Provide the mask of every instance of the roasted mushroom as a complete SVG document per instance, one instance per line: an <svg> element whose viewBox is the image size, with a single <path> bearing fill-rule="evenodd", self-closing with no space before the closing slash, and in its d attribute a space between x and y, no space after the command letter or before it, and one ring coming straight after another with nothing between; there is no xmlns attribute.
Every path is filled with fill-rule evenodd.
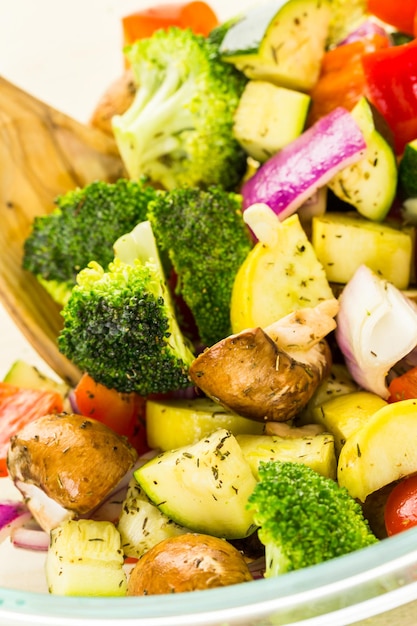
<svg viewBox="0 0 417 626"><path fill-rule="evenodd" d="M49 531L64 520L86 515L101 503L112 491L135 463L137 456L136 451L125 438L119 436L106 426L96 420L79 415L62 413L47 415L27 424L21 431L11 438L7 461L10 477L23 495L32 514L44 530Z"/></svg>
<svg viewBox="0 0 417 626"><path fill-rule="evenodd" d="M253 578L246 562L240 551L225 540L207 535L201 534L189 533L166 539L158 543L142 556L136 564L131 572L128 584L128 595L133 596L141 595L168 594L207 589L251 581Z"/></svg>
<svg viewBox="0 0 417 626"><path fill-rule="evenodd" d="M329 373L331 365L331 352L324 336L334 329L335 323L333 318L339 308L335 299L313 308L295 312L265 329L257 328L249 329L225 338L200 354L191 365L190 376L193 382L208 396L220 404L242 416L259 421L287 421L293 418L309 401L318 385Z"/></svg>

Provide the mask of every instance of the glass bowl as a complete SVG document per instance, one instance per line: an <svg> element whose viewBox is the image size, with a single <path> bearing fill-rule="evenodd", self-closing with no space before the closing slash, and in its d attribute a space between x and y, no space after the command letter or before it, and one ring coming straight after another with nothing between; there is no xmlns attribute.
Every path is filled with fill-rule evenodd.
<svg viewBox="0 0 417 626"><path fill-rule="evenodd" d="M30 590L35 579L43 574L38 565L31 569L16 551L16 568L21 568L21 585L12 581L9 587L0 587L0 626L42 625L59 626L125 625L146 626L282 626L287 624L311 626L346 626L350 624L415 626L417 619L417 527L364 550L317 566L275 578L220 589L166 596L114 599L57 597ZM149 0L36 0L11 0L3 3L0 24L0 74L62 111L86 122L98 98L122 69L120 16L152 4ZM3 374L16 358L28 357L33 363L37 358L1 309L0 364ZM210 0L211 5L222 19L252 4L252 0ZM6 558L1 558L0 572L5 580L11 565Z"/></svg>
<svg viewBox="0 0 417 626"><path fill-rule="evenodd" d="M288 624L308 626L345 626L352 624L375 626L415 626L417 612L417 527L360 551L316 566L278 577L211 590L173 595L110 599L61 597L12 589L0 588L0 625L5 626L21 626L31 624L58 626L90 626L94 624L145 626L283 626Z"/></svg>

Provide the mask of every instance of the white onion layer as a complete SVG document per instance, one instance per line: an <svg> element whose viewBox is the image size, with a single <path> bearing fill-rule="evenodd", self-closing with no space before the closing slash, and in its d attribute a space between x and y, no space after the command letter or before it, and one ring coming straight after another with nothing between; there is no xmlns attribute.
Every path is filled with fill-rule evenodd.
<svg viewBox="0 0 417 626"><path fill-rule="evenodd" d="M386 383L386 378L390 369L417 346L417 306L392 284L381 278L366 266L362 264L345 287L339 299L340 308L337 318L336 340L345 358L347 367L355 381L363 388L387 399L389 395Z"/></svg>

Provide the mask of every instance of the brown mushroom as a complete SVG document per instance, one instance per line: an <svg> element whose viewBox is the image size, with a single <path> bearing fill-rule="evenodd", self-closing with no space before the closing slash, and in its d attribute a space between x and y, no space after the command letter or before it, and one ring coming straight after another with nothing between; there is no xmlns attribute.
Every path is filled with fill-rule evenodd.
<svg viewBox="0 0 417 626"><path fill-rule="evenodd" d="M132 69L127 69L122 75L111 84L99 100L90 120L90 124L109 135L113 135L111 120L114 115L123 114L129 107L133 101L137 88L134 79Z"/></svg>
<svg viewBox="0 0 417 626"><path fill-rule="evenodd" d="M104 500L133 466L137 458L137 452L125 438L119 436L109 428L96 420L79 415L62 413L63 414L50 414L28 423L21 431L11 438L7 461L10 477L26 499L28 507L43 529L48 531L62 521L87 514Z"/></svg>
<svg viewBox="0 0 417 626"><path fill-rule="evenodd" d="M242 416L258 421L289 421L308 403L319 383L329 374L331 364L331 350L323 337L335 328L334 316L338 310L337 300L329 300L313 308L295 312L264 329L252 328L227 337L201 353L190 366L190 378L205 394L228 409Z"/></svg>
<svg viewBox="0 0 417 626"><path fill-rule="evenodd" d="M165 539L154 546L140 558L132 570L129 578L127 594L131 596L162 594L168 594L201 590L251 581L253 578L246 562L240 551L225 540L203 534L187 533L182 535Z"/></svg>

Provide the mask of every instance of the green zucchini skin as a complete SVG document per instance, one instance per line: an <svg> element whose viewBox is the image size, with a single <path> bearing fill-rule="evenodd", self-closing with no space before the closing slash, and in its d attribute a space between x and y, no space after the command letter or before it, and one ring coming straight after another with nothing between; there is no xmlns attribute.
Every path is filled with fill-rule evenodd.
<svg viewBox="0 0 417 626"><path fill-rule="evenodd" d="M219 429L195 444L159 454L134 472L135 478L148 497L162 512L179 525L189 528L193 532L198 532L228 539L235 539L247 537L255 531L253 515L246 507L248 498L255 486L256 480L234 435L226 429Z"/></svg>
<svg viewBox="0 0 417 626"><path fill-rule="evenodd" d="M417 198L417 139L406 145L399 167L399 179L401 188L406 198Z"/></svg>
<svg viewBox="0 0 417 626"><path fill-rule="evenodd" d="M396 195L398 178L398 170L396 157L391 140L391 135L378 112L364 96L355 106L351 112L352 116L362 132L367 145L363 158L351 165L338 172L328 185L335 195L355 208L360 214L369 219L380 222L384 220L391 207Z"/></svg>
<svg viewBox="0 0 417 626"><path fill-rule="evenodd" d="M314 86L319 74L321 61L325 50L331 18L331 4L326 0L281 0L281 2L273 2L251 9L229 28L220 47L220 52L223 60L233 64L249 78L269 81L278 85L306 92Z"/></svg>

